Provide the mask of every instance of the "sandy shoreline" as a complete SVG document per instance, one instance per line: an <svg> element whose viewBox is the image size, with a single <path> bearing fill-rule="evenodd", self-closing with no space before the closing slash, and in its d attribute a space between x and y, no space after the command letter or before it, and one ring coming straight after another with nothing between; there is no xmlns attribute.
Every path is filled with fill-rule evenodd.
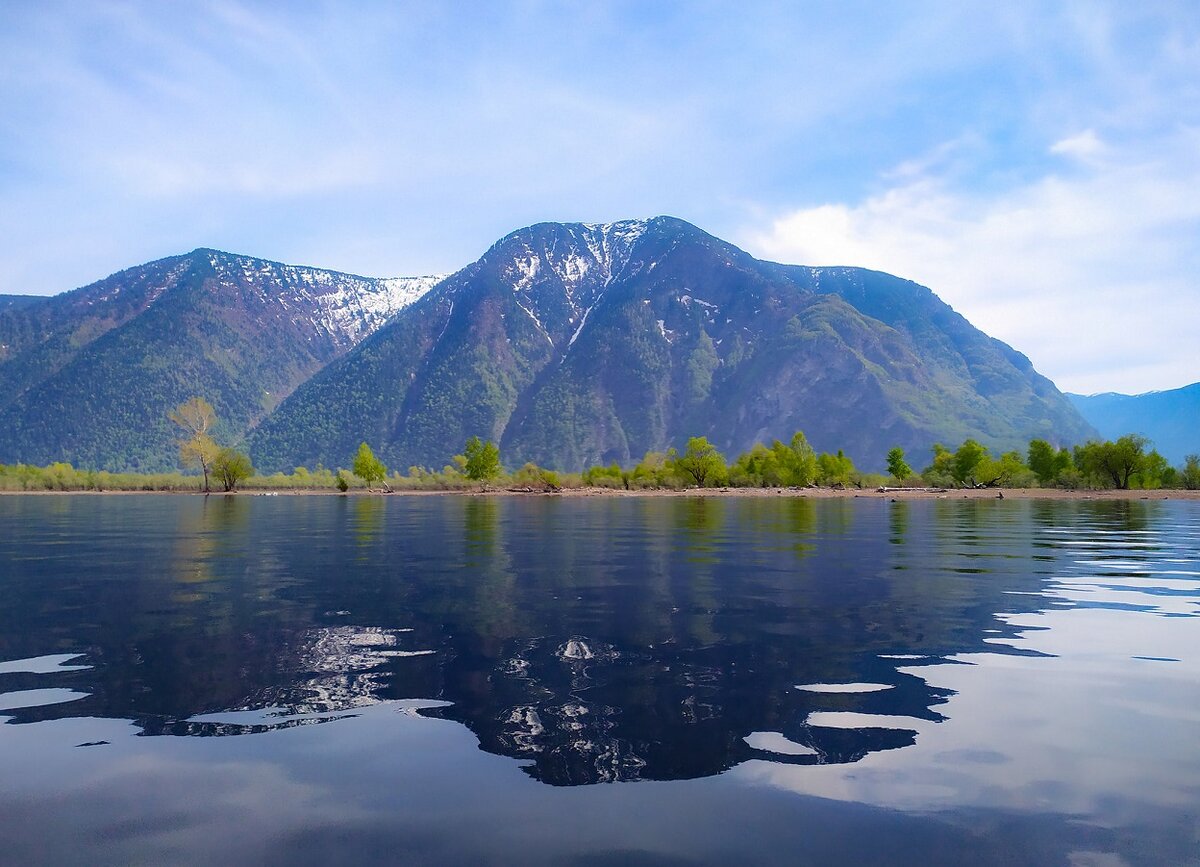
<svg viewBox="0 0 1200 867"><path fill-rule="evenodd" d="M551 491L485 487L461 490L398 490L388 493L377 491L353 490L343 493L335 490L255 489L233 492L210 492L213 497L303 496L397 497L462 496L555 497L578 498L656 498L687 497L847 499L851 498L897 500L954 499L1121 500L1200 500L1200 490L1073 490L1027 488L954 489L889 488L885 489L781 488L713 488L677 490L619 490L603 488L573 488ZM0 496L199 496L201 491L0 491Z"/></svg>

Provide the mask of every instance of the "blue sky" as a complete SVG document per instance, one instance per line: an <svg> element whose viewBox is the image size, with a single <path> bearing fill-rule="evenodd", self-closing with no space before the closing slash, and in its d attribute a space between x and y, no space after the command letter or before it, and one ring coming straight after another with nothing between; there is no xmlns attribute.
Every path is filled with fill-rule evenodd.
<svg viewBox="0 0 1200 867"><path fill-rule="evenodd" d="M0 292L50 294L83 285L123 267L204 246L365 274L389 276L457 270L513 228L544 220L600 221L673 213L766 258L806 264L853 264L884 269L926 283L979 327L1019 348L1063 389L1137 391L1177 387L1200 378L1200 7L1193 2L603 3L24 3L0 2Z"/></svg>

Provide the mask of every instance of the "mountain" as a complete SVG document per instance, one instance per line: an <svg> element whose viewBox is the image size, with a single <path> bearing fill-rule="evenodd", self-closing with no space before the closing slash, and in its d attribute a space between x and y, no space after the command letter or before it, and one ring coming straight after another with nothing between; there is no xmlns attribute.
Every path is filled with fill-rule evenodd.
<svg viewBox="0 0 1200 867"><path fill-rule="evenodd" d="M1033 436L1074 443L1095 434L1060 392L1018 352L980 332L926 288L890 275L856 268L815 268L763 262L679 219L661 217L603 225L544 223L513 232L299 388L255 430L249 442L257 465L270 469L319 462L345 465L360 441L367 440L391 466L443 466L472 434L499 441L506 465L530 461L564 470L613 461L625 462L705 434L730 456L758 442L804 430L817 450L845 449L862 467L881 468L887 448L901 444L920 464L934 440L954 444L973 436L995 449L1024 448Z"/></svg>
<svg viewBox="0 0 1200 867"><path fill-rule="evenodd" d="M1105 438L1113 439L1129 433L1138 433L1148 437L1163 456L1174 465L1181 465L1188 454L1200 454L1200 382L1176 389L1132 395L1105 393L1086 396L1074 394L1067 395L1078 410Z"/></svg>
<svg viewBox="0 0 1200 867"><path fill-rule="evenodd" d="M0 463L64 461L82 466L115 469L162 470L177 467L177 454L166 412L194 394L212 401L222 423L221 438L234 442L272 410L300 384L383 325L395 313L426 293L439 278L374 279L202 249L132 268L80 289L50 298L0 296Z"/></svg>

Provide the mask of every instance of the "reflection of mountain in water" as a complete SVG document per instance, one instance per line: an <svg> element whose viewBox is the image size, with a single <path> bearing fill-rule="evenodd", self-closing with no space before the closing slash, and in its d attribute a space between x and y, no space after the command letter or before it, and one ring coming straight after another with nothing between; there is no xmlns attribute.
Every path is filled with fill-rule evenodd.
<svg viewBox="0 0 1200 867"><path fill-rule="evenodd" d="M87 666L0 674L0 693L58 686L85 694L71 702L5 711L16 723L70 716L133 718L147 734L241 734L332 720L384 699L436 699L450 704L424 711L466 724L488 751L528 761L531 776L556 785L708 776L753 758L802 764L856 761L868 753L913 744L916 720L937 721L946 695L919 678L919 665L967 652L1019 652L1020 636L1002 616L1052 605L1042 593L1064 550L1042 529L1103 521L1117 527L1138 522L1153 504L838 501L701 499L605 500L422 498L362 501L308 498L211 502L186 498L105 510L87 499L70 505L89 532L42 561L35 524L23 524L0 554L17 570L0 617L0 660L82 651Z"/></svg>
<svg viewBox="0 0 1200 867"><path fill-rule="evenodd" d="M489 719L467 719L450 706L444 713L472 725L488 750L532 760L527 771L540 780L559 785L641 779L679 779L715 774L751 757L796 763L854 762L868 752L911 745L916 733L887 721L900 710L929 721L943 719L928 706L944 700L919 678L892 671L896 687L883 703L856 695L813 697L779 684L772 708L753 700L753 693L766 685L758 665L770 665L769 660L746 658L742 674L733 659L729 670L694 660L668 643L656 652L625 652L580 636L561 641L542 639L530 641L492 671L491 692L501 709ZM848 729L807 723L808 709L877 712L877 727ZM792 749L749 743L740 734L768 724L787 729Z"/></svg>

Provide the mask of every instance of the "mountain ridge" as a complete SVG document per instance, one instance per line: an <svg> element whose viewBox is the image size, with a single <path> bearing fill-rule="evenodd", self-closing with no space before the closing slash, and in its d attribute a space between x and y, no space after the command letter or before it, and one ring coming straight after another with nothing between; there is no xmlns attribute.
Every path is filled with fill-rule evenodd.
<svg viewBox="0 0 1200 867"><path fill-rule="evenodd" d="M236 440L304 380L382 325L394 312L427 292L438 278L369 278L201 248L137 266L42 302L0 306L0 460L40 463L61 460L116 469L169 469L177 463L166 411L193 394L206 394L217 407L225 437Z"/></svg>
<svg viewBox="0 0 1200 867"><path fill-rule="evenodd" d="M1128 433L1137 433L1148 437L1163 456L1174 465L1182 464L1188 454L1200 454L1200 382L1173 389L1157 390L1134 395L1106 392L1089 395L1067 394L1068 398L1088 421L1106 438L1115 438Z"/></svg>
<svg viewBox="0 0 1200 867"><path fill-rule="evenodd" d="M563 469L640 458L643 452L680 444L689 435L705 435L729 452L802 428L819 449L845 448L864 466L882 463L881 436L910 448L928 448L935 438L957 441L973 435L998 448L1022 447L1031 435L1082 439L1094 433L1049 381L1035 372L1025 356L974 328L926 287L879 272L766 263L678 218L659 217L606 224L539 223L510 233L350 353L307 382L251 435L251 451L264 466L331 460L366 439L393 465L441 466L468 435L496 439L510 465L530 460ZM852 301L888 317L891 325L863 313ZM327 418L324 407L338 407L338 419Z"/></svg>
<svg viewBox="0 0 1200 867"><path fill-rule="evenodd" d="M980 332L927 287L881 272L847 266L813 267L763 261L681 219L664 216L607 223L538 223L507 233L474 262L443 278L373 278L202 248L128 269L56 297L0 295L0 462L64 460L115 469L166 469L176 462L165 411L193 394L210 397L223 421L222 438L246 443L261 469L344 464L362 440L370 441L392 466L441 466L473 434L496 440L511 466L529 460L562 469L633 459L702 434L730 453L802 429L819 450L843 448L865 468L877 467L891 444L924 451L936 438L953 444L973 435L994 449L1021 447L1033 435L1071 443L1096 433L1020 352Z"/></svg>

